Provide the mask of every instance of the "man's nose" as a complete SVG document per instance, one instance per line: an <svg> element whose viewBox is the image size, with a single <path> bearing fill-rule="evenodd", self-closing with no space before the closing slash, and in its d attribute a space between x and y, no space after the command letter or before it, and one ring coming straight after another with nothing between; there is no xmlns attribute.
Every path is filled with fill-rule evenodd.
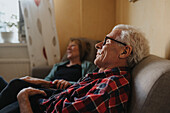
<svg viewBox="0 0 170 113"><path fill-rule="evenodd" d="M96 44L95 43L95 48L98 49L102 49L103 43L104 42L100 42Z"/></svg>

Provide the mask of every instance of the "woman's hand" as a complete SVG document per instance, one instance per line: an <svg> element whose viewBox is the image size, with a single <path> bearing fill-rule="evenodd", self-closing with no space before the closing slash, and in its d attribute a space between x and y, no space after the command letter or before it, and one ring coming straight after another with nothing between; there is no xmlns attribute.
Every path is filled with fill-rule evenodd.
<svg viewBox="0 0 170 113"><path fill-rule="evenodd" d="M42 94L40 95L46 96L46 93L44 91L40 90L30 87L26 88L25 88L20 91L17 96L18 101L20 109L20 112L23 113L33 113L29 99L29 97L37 94Z"/></svg>
<svg viewBox="0 0 170 113"><path fill-rule="evenodd" d="M51 84L51 82L49 81L44 80L44 79L35 78L28 76L27 76L20 78L20 79L33 84L40 85L43 87L48 88L50 88Z"/></svg>
<svg viewBox="0 0 170 113"><path fill-rule="evenodd" d="M51 83L56 86L57 89L65 89L69 86L72 85L67 81L62 79L60 80L55 80Z"/></svg>

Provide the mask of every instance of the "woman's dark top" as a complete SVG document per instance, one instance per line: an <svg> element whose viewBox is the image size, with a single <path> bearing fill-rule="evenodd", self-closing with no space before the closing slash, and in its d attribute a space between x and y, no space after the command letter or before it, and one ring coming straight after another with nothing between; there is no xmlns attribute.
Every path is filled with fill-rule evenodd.
<svg viewBox="0 0 170 113"><path fill-rule="evenodd" d="M81 70L82 70L81 66L77 64L75 65L73 65L69 67L65 66L68 64L64 64L64 65L59 66L56 72L55 73L55 79L63 79L67 81L72 81L76 82L77 81L82 77L81 72L82 74Z"/></svg>

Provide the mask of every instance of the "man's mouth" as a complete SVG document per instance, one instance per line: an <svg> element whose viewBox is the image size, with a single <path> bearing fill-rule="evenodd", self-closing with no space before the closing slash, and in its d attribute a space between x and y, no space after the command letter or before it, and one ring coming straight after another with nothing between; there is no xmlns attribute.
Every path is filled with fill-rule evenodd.
<svg viewBox="0 0 170 113"><path fill-rule="evenodd" d="M67 50L67 53L71 53L71 51L69 50Z"/></svg>
<svg viewBox="0 0 170 113"><path fill-rule="evenodd" d="M101 55L101 53L97 53L97 55Z"/></svg>
<svg viewBox="0 0 170 113"><path fill-rule="evenodd" d="M100 56L102 54L99 52L97 52L96 57Z"/></svg>

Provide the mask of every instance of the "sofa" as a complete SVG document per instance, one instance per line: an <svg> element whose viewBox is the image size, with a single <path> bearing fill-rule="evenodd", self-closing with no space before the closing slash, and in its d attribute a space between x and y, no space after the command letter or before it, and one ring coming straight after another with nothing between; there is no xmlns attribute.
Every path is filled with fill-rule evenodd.
<svg viewBox="0 0 170 113"><path fill-rule="evenodd" d="M154 55L149 55L149 56L145 58L134 67L132 71L132 79L131 83L132 90L130 96L130 100L128 104L128 113L170 113L170 60L165 59ZM43 67L39 67L33 68L32 72L32 76L35 77L44 78L50 71L52 67L46 66L41 66Z"/></svg>

